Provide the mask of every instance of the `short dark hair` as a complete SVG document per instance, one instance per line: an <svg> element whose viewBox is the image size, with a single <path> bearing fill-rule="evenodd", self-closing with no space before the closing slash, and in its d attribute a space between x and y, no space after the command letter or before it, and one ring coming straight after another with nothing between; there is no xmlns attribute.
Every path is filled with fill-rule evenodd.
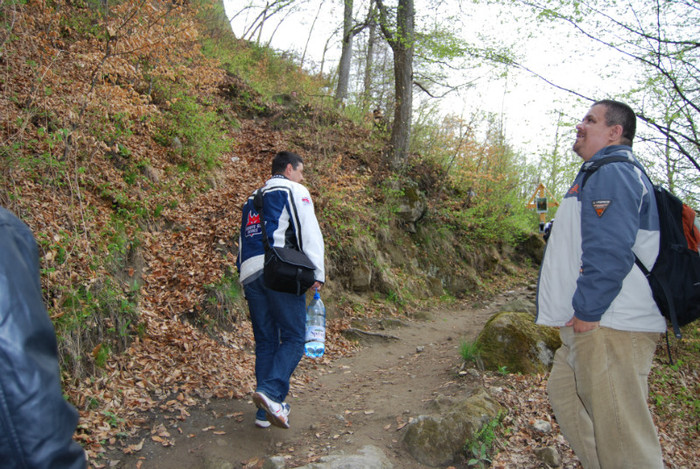
<svg viewBox="0 0 700 469"><path fill-rule="evenodd" d="M272 162L271 173L275 175L284 173L288 164L291 164L293 169L297 168L299 164L303 164L303 159L298 155L294 153L286 151L282 151L277 153Z"/></svg>
<svg viewBox="0 0 700 469"><path fill-rule="evenodd" d="M621 140L622 144L631 146L636 133L636 115L630 106L621 102L607 99L595 102L594 105L602 105L606 107L605 117L607 126L621 125L623 130Z"/></svg>

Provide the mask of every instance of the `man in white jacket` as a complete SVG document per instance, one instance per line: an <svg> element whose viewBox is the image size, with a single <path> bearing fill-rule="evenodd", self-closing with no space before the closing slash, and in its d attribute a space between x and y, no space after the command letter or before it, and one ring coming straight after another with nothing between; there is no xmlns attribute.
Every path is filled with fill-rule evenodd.
<svg viewBox="0 0 700 469"><path fill-rule="evenodd" d="M304 349L306 305L305 296L275 291L265 285L263 277L264 257L265 252L261 222L265 223L269 245L297 249L307 255L315 267L313 289L320 289L325 280L324 263L324 243L309 191L302 185L304 165L301 156L290 152L279 152L272 161L272 176L264 186L251 195L243 206L237 263L240 281L243 286L249 309L256 345L256 359L255 370L257 384L253 399L258 408L255 425L264 429L271 424L284 428L289 428L289 406L285 401L290 385L290 378L302 357ZM254 196L260 191L263 197L264 222L255 208Z"/></svg>
<svg viewBox="0 0 700 469"><path fill-rule="evenodd" d="M665 331L666 323L654 301L647 280L635 263L635 254L649 270L653 266L659 251L659 220L652 185L643 174L631 148L636 128L636 117L629 105L605 99L594 104L578 126L573 150L584 160L583 166L560 205L551 231L541 269L537 297L537 324L559 327L563 345L556 353L548 384L550 401L561 430L585 468L663 468L661 448L647 403L649 374L659 334ZM628 159L602 166L582 185L586 170L593 162L612 156Z"/></svg>

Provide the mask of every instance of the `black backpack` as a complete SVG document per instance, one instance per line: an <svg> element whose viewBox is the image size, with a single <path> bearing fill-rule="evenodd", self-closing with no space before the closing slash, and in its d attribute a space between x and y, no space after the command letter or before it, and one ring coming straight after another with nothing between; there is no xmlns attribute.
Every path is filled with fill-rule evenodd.
<svg viewBox="0 0 700 469"><path fill-rule="evenodd" d="M693 223L695 212L663 187L652 184L657 205L660 225L660 245L659 254L650 272L635 255L635 262L648 279L655 302L664 316L671 322L675 336L681 338L680 327L700 318L700 256L698 252L698 232ZM583 169L586 173L581 183L582 190L587 180L597 169L606 164L616 162L625 162L637 166L644 172L643 168L624 157L608 157L584 165ZM687 219L685 225L690 227L685 235L683 215L685 210Z"/></svg>

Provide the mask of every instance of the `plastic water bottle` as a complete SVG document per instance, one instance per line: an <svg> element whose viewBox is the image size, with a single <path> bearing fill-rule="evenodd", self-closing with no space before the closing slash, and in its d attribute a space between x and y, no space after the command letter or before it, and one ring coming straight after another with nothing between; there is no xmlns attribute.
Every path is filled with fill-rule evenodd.
<svg viewBox="0 0 700 469"><path fill-rule="evenodd" d="M325 337L326 311L318 290L316 290L313 298L307 307L306 320L305 353L307 357L316 358L323 356L325 349Z"/></svg>

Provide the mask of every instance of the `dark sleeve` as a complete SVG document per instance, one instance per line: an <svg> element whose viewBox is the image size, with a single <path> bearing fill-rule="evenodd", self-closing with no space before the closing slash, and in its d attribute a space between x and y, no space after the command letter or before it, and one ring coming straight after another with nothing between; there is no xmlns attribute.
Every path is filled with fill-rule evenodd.
<svg viewBox="0 0 700 469"><path fill-rule="evenodd" d="M0 466L7 468L81 469L87 467L84 451L72 438L78 419L77 411L63 397L60 382L55 331L44 305L41 293L37 245L28 227L7 210L0 208Z"/></svg>

